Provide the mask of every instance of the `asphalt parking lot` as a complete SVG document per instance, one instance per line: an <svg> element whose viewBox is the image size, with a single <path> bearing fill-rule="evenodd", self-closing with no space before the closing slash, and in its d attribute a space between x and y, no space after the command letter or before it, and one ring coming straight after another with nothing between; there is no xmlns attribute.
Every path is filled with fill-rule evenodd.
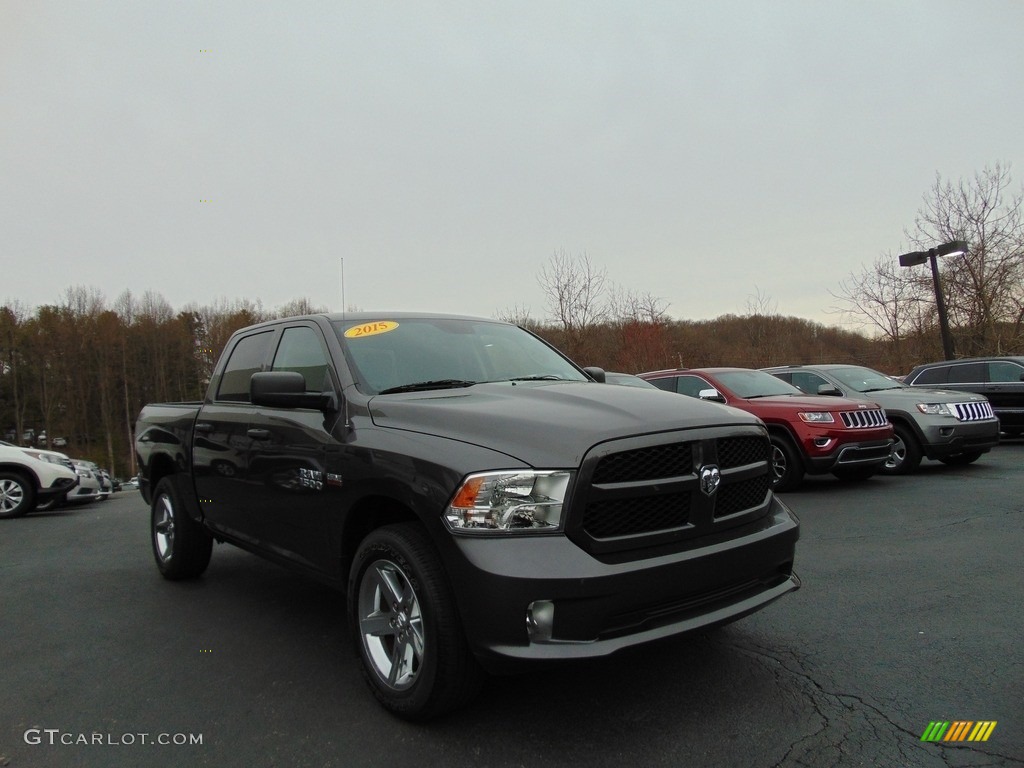
<svg viewBox="0 0 1024 768"><path fill-rule="evenodd" d="M378 707L364 686L344 628L342 595L229 547L216 547L209 572L196 582L171 584L158 577L149 548L147 509L134 490L85 507L1 521L0 767L139 765L278 766L832 766L1024 766L1024 440L1005 443L970 467L954 468L927 461L918 475L847 484L828 478L810 478L802 490L782 496L803 521L796 568L805 586L759 613L706 635L663 643L601 662L566 666L491 681L470 709L423 727L396 720ZM996 721L986 742L922 742L928 723L939 721Z"/></svg>

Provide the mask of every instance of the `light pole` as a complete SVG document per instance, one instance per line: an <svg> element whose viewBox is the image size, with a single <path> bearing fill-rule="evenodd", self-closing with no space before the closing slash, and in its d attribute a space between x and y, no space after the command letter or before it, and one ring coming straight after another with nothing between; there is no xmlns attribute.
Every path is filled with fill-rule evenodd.
<svg viewBox="0 0 1024 768"><path fill-rule="evenodd" d="M944 297L941 288L939 273L937 263L937 257L963 255L967 253L968 247L966 241L951 241L928 250L908 253L899 256L900 266L905 267L915 266L930 261L944 356L946 360L954 359L954 347L949 327Z"/></svg>

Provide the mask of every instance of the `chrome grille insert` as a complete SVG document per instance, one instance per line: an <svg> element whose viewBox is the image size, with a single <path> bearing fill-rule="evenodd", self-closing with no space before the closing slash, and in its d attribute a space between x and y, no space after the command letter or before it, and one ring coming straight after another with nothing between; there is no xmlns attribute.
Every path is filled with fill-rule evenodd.
<svg viewBox="0 0 1024 768"><path fill-rule="evenodd" d="M848 428L873 428L883 426L887 423L887 418L883 409L861 409L860 410L843 412L840 414L844 424Z"/></svg>

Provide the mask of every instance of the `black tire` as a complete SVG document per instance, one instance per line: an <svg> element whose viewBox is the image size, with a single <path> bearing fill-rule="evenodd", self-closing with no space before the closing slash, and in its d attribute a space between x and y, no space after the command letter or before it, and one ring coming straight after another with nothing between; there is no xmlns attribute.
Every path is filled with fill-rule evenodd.
<svg viewBox="0 0 1024 768"><path fill-rule="evenodd" d="M962 466L970 464L974 462L981 457L982 452L978 451L972 451L950 456L942 457L938 460L950 466Z"/></svg>
<svg viewBox="0 0 1024 768"><path fill-rule="evenodd" d="M864 466L842 467L832 470L832 474L841 480L846 481L861 481L869 479L879 472L879 468L876 464L869 466Z"/></svg>
<svg viewBox="0 0 1024 768"><path fill-rule="evenodd" d="M386 526L370 533L360 544L351 568L348 589L349 620L356 652L360 659L364 677L377 700L392 713L407 720L423 721L448 713L467 703L478 691L484 677L465 639L450 585L432 543L417 524L405 523Z"/></svg>
<svg viewBox="0 0 1024 768"><path fill-rule="evenodd" d="M151 541L157 566L163 576L170 580L180 580L197 577L205 571L209 563L212 550L212 537L202 526L188 515L172 477L165 477L156 486L151 509Z"/></svg>
<svg viewBox="0 0 1024 768"><path fill-rule="evenodd" d="M0 473L0 519L16 518L26 514L35 508L35 491L33 483L25 476L17 472L5 471Z"/></svg>
<svg viewBox="0 0 1024 768"><path fill-rule="evenodd" d="M914 473L921 463L922 457L921 449L918 440L912 431L902 424L894 424L894 444L890 458L881 466L881 473L889 475L902 475Z"/></svg>
<svg viewBox="0 0 1024 768"><path fill-rule="evenodd" d="M773 484L773 489L778 492L790 491L799 487L803 480L805 472L803 462L797 450L788 438L780 435L772 434L770 438L771 446L771 467Z"/></svg>

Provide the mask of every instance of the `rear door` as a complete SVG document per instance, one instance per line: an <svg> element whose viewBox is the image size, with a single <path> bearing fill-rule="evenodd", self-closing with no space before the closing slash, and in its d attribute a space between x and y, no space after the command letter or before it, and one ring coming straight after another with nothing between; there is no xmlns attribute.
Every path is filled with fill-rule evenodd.
<svg viewBox="0 0 1024 768"><path fill-rule="evenodd" d="M1024 425L1024 381L1020 380L1024 372L1024 366L1014 361L991 361L987 363L987 381L984 393L989 399L1003 426L1015 427Z"/></svg>
<svg viewBox="0 0 1024 768"><path fill-rule="evenodd" d="M202 406L194 428L192 451L192 468L196 491L205 518L210 526L235 538L255 545L260 537L251 511L253 502L260 495L250 476L250 464L255 441L249 432L255 413L249 394L249 379L253 373L267 369L276 330L270 329L238 338L231 349L211 397Z"/></svg>

